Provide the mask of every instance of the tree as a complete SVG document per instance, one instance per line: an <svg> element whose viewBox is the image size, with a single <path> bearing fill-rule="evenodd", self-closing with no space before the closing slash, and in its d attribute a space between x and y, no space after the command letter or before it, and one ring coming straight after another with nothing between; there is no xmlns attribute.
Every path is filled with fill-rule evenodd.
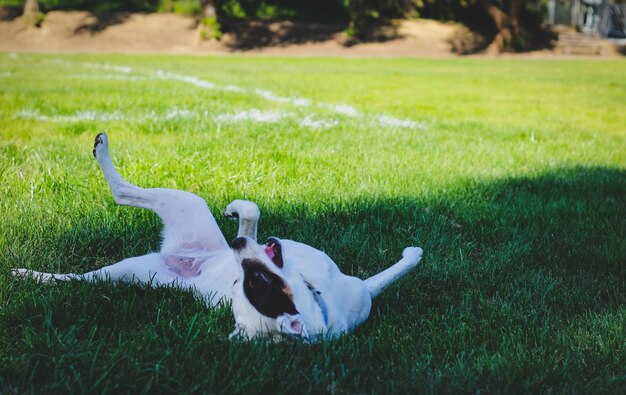
<svg viewBox="0 0 626 395"><path fill-rule="evenodd" d="M37 0L25 0L22 16L22 19L26 25L31 26L35 26L39 24L41 20L41 14L40 9Z"/></svg>
<svg viewBox="0 0 626 395"><path fill-rule="evenodd" d="M497 52L504 50L515 50L518 45L517 40L521 40L520 31L519 17L521 9L525 2L521 0L479 0L480 7L484 9L494 23L496 30L496 35L489 49L492 51Z"/></svg>
<svg viewBox="0 0 626 395"><path fill-rule="evenodd" d="M358 37L364 35L369 27L382 19L396 17L403 17L415 11L422 2L419 0L344 0L347 5L350 21L349 29L353 35Z"/></svg>
<svg viewBox="0 0 626 395"><path fill-rule="evenodd" d="M213 0L200 0L201 14L204 17L213 17L216 15L216 11L215 7L214 2Z"/></svg>
<svg viewBox="0 0 626 395"><path fill-rule="evenodd" d="M473 22L463 15L470 13L472 18L476 18L478 13L479 19L487 19L493 26L493 41L487 51L512 51L525 49L529 38L535 31L540 30L541 18L529 17L532 12L536 13L546 4L548 0L423 0L421 8L427 16L447 19L460 20L467 23Z"/></svg>

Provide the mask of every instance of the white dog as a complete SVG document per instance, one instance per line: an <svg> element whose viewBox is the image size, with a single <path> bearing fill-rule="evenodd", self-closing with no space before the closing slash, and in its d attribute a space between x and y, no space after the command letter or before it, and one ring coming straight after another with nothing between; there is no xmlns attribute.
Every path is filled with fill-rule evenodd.
<svg viewBox="0 0 626 395"><path fill-rule="evenodd" d="M270 238L264 246L256 243L257 225L260 213L258 207L252 202L237 200L228 205L224 215L239 219L238 236L229 247L205 201L192 193L169 189L144 189L128 183L116 171L109 155L107 134L101 133L96 138L93 152L103 172L115 200L119 204L144 208L157 212L164 224L163 239L161 251L127 259L85 274L57 274L37 272L25 269L14 269L14 275L34 278L42 282L73 279L89 281L101 280L122 281L153 286L175 286L190 289L210 307L222 301L231 302L237 329L230 335L250 337L284 334L313 341L349 332L366 320L370 312L371 300L388 286L417 265L421 259L422 249L415 247L406 248L400 261L391 267L364 281L341 273L336 265L325 253L299 242Z"/></svg>

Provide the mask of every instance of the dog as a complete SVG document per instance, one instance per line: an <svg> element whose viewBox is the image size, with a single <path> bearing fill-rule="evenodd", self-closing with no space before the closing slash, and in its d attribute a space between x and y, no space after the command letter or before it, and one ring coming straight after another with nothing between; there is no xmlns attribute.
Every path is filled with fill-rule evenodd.
<svg viewBox="0 0 626 395"><path fill-rule="evenodd" d="M14 269L15 276L32 278L40 282L51 282L73 280L127 282L145 286L172 286L188 289L209 306L214 306L221 302L231 303L236 326L230 337L266 337L286 335L312 342L341 335L351 331L364 322L369 315L373 298L419 263L422 256L422 248L408 247L404 250L400 261L383 271L365 280L343 274L325 253L303 243L271 237L264 245L256 244L257 230L260 213L258 206L250 201L236 200L227 206L224 214L239 221L238 234L229 247L204 199L190 192L159 188L145 189L129 183L118 174L110 157L108 135L103 132L95 138L93 153L99 164L116 203L153 210L163 221L163 238L160 251L126 259L94 271L82 274L71 273L65 274L42 273L26 269Z"/></svg>

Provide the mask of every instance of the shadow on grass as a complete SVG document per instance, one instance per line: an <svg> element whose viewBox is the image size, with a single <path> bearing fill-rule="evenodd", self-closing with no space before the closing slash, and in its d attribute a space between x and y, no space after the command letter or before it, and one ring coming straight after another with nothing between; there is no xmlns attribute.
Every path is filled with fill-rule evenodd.
<svg viewBox="0 0 626 395"><path fill-rule="evenodd" d="M472 181L450 189L443 195L435 194L418 199L411 197L389 199L371 197L345 202L331 202L322 208L305 205L277 206L259 202L262 214L259 233L260 240L270 236L299 240L325 251L337 262L344 272L361 277L368 277L383 269L400 256L404 247L411 245L423 246L427 263L451 273L459 271L469 278L477 268L499 273L509 270L539 270L559 276L570 275L580 276L582 280L596 275L601 278L625 273L620 257L626 256L626 245L622 238L626 224L626 172L617 169L576 167L525 178L513 178L484 183ZM158 249L160 226L157 216L144 210L118 206L111 202L110 209L116 210L117 222L107 218L83 218L84 224L76 224L65 234L50 234L45 243L63 257L65 270L81 272L94 269L107 261L112 262ZM221 218L217 219L226 238L230 240L236 234L236 222ZM38 269L51 270L43 262Z"/></svg>
<svg viewBox="0 0 626 395"><path fill-rule="evenodd" d="M591 314L615 314L625 308L625 283L626 171L599 167L573 167L531 176L484 182L472 180L441 193L391 199L370 197L348 202L331 202L323 207L269 205L260 202L262 213L260 238L273 235L301 240L326 251L346 273L366 278L399 259L405 245L422 245L426 254L422 265L375 301L370 319L355 334L337 341L333 347L319 346L320 355L302 350L315 364L282 348L267 361L267 349L241 345L230 347L225 340L233 321L226 308L205 314L203 305L187 293L175 290L139 290L130 286L66 284L55 288L5 279L7 295L0 308L1 350L11 346L11 353L22 355L37 353L55 356L35 363L27 357L11 365L0 360L1 374L23 389L34 376L45 382L53 377L72 376L67 370L79 368L91 383L89 345L116 344L122 337L131 343L131 356L142 366L148 364L142 358L158 360L169 348L184 354L168 361L169 371L196 371L197 358L205 358L200 365L230 374L202 376L203 383L228 388L235 376L249 389L270 390L273 384L245 381L261 360L293 375L295 384L324 391L330 381L323 373L315 375L314 365L328 363L329 353L353 370L343 389L354 392L365 388L392 389L374 378L398 373L398 366L414 374L393 388L411 389L424 384L431 388L492 389L524 379L516 369L536 374L538 383L526 389L558 388L568 376L582 381L620 369L621 360L608 358L591 343L591 354L569 355L572 339L568 324ZM75 257L81 253L101 255L94 257L97 262L122 250L123 226L89 223L85 228L59 237L50 247L63 246L57 253ZM136 232L126 238L125 245L140 245L139 250L155 248L156 223L151 218L137 217ZM486 373L480 357L493 352L510 363L495 373ZM73 368L58 362L69 348L83 351L71 357ZM222 353L199 356L194 344L199 342ZM234 236L235 226L218 218L228 238ZM241 350L246 349L246 362L234 370L224 365L243 358ZM73 258L64 263L66 269L75 271L79 262ZM429 357L420 365L408 363L418 355ZM599 358L592 370L581 358ZM119 240L101 249L96 240ZM114 365L114 356L102 349L103 354ZM430 381L442 374L448 375L446 381ZM585 388L570 380L567 388ZM132 374L116 370L114 377ZM561 365L565 354L574 359ZM295 373L305 370L307 379ZM333 364L328 372L338 374ZM451 362L450 355L460 358Z"/></svg>

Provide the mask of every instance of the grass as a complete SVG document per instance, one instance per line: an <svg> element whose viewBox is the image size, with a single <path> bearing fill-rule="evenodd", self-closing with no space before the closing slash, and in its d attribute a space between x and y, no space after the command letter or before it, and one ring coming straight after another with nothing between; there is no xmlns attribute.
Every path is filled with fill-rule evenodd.
<svg viewBox="0 0 626 395"><path fill-rule="evenodd" d="M620 393L626 384L626 170L625 61L497 59L458 59L454 60L110 56L0 54L0 393L152 392L271 393L423 393L494 392ZM354 333L324 344L232 342L225 340L234 323L228 307L208 310L188 293L173 289L152 289L73 282L53 287L11 279L8 271L16 266L56 272L84 272L130 256L158 249L160 224L153 213L115 205L91 154L92 138L103 128L110 133L112 154L123 175L136 184L186 189L205 197L215 214L234 198L254 199L262 209L261 238L271 235L302 240L327 252L346 273L366 278L396 261L406 245L419 245L426 251L422 265L375 300L369 320ZM227 238L235 237L235 224L217 216ZM310 99L310 106L297 106L295 98ZM208 90L207 80L219 86Z"/></svg>

